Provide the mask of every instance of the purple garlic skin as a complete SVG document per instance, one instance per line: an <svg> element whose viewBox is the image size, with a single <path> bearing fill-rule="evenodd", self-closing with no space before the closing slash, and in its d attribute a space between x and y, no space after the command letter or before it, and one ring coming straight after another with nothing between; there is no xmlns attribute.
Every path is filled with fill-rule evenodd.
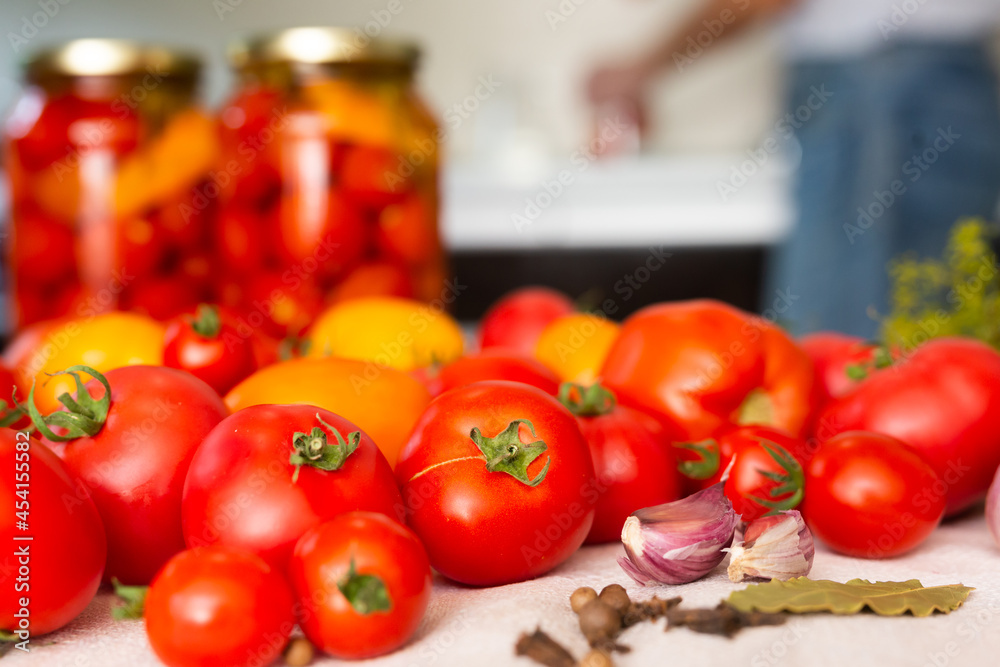
<svg viewBox="0 0 1000 667"><path fill-rule="evenodd" d="M732 582L739 582L746 578L776 579L783 581L796 577L807 575L811 568L815 552L814 542L811 533L797 510L788 510L776 515L762 517L750 522L746 528L743 540L736 543L728 550L731 557L728 574Z"/></svg>
<svg viewBox="0 0 1000 667"><path fill-rule="evenodd" d="M986 514L987 524L990 531L996 544L1000 547L1000 470L999 468L989 489L986 502Z"/></svg>
<svg viewBox="0 0 1000 667"><path fill-rule="evenodd" d="M731 503L723 492L723 484L719 483L680 500L636 511L626 521L621 535L626 556L618 559L619 564L630 577L641 585L660 583L675 585L692 582L710 573L725 557L724 549L730 545L739 519Z"/></svg>

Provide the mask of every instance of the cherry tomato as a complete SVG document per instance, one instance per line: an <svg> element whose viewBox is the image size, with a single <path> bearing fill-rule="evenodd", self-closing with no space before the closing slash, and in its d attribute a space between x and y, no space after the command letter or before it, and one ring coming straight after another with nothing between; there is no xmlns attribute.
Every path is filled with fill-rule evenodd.
<svg viewBox="0 0 1000 667"><path fill-rule="evenodd" d="M390 464L394 464L413 426L430 400L429 392L418 380L392 368L380 368L373 363L328 357L324 358L301 358L277 363L261 369L239 384L226 397L226 403L233 412L255 405L303 403L317 406L333 411L352 421L371 436Z"/></svg>
<svg viewBox="0 0 1000 667"><path fill-rule="evenodd" d="M189 373L165 367L129 366L111 370L85 384L90 401L77 394L76 400L81 406L80 414L90 413L94 428L85 433L62 435L36 420L35 424L61 455L68 468L83 480L105 524L108 546L106 579L117 578L123 583L145 585L168 559L184 548L180 517L183 483L194 453L210 430L226 416L226 407L213 389ZM104 379L110 387L110 394L101 386Z"/></svg>
<svg viewBox="0 0 1000 667"><path fill-rule="evenodd" d="M252 273L260 268L264 263L266 248L265 234L263 233L264 223L259 216L245 209L232 206L224 209L213 227L214 237L214 245L217 255L228 269L242 275Z"/></svg>
<svg viewBox="0 0 1000 667"><path fill-rule="evenodd" d="M619 331L619 325L605 318L588 313L575 313L557 318L542 331L535 350L535 357L554 371L562 381L590 385L597 381L606 356Z"/></svg>
<svg viewBox="0 0 1000 667"><path fill-rule="evenodd" d="M80 483L50 449L25 433L0 428L0 464L3 483L0 487L0 538L6 546L0 560L4 580L0 588L0 629L21 633L15 642L47 633L64 626L80 614L93 598L100 584L106 557L106 543L104 529L96 508ZM27 610L21 603L22 598L29 600Z"/></svg>
<svg viewBox="0 0 1000 667"><path fill-rule="evenodd" d="M499 349L490 349L481 352L467 355L441 368L436 375L429 378L436 385L432 395L438 395L453 388L487 380L502 380L525 383L539 388L554 396L559 390L559 378L543 364L533 359Z"/></svg>
<svg viewBox="0 0 1000 667"><path fill-rule="evenodd" d="M340 659L356 659L369 658L390 652L405 644L417 629L424 615L431 593L431 572L426 551L416 535L409 529L383 515L366 512L351 512L314 527L297 542L290 566L290 574L298 600L300 625L307 637L315 646Z"/></svg>
<svg viewBox="0 0 1000 667"><path fill-rule="evenodd" d="M395 263L383 261L374 261L360 264L356 267L339 283L334 287L329 297L330 304L352 299L377 296L397 297L409 299L414 297L413 287L406 269Z"/></svg>
<svg viewBox="0 0 1000 667"><path fill-rule="evenodd" d="M75 273L77 265L75 250L76 240L70 225L63 223L32 209L32 207L19 207L13 218L13 242L12 267L18 281L34 285L64 281Z"/></svg>
<svg viewBox="0 0 1000 667"><path fill-rule="evenodd" d="M238 333L237 324L213 306L202 304L194 317L188 316L176 319L168 324L165 335L164 366L185 370L204 381L219 393L223 395L257 368L252 342Z"/></svg>
<svg viewBox="0 0 1000 667"><path fill-rule="evenodd" d="M804 474L802 465L787 445L797 446L802 441L763 427L744 427L733 431L719 439L725 440L734 462L730 469L727 461L723 470L729 469L729 476L724 485L724 491L743 521L749 522L773 510L778 511L796 509L803 498Z"/></svg>
<svg viewBox="0 0 1000 667"><path fill-rule="evenodd" d="M873 362L873 354L879 348L875 345L861 338L835 332L817 332L799 338L799 344L813 362L820 405L824 404L832 398L837 398L845 394L857 384L857 378L852 378L852 374Z"/></svg>
<svg viewBox="0 0 1000 667"><path fill-rule="evenodd" d="M553 321L559 317L573 313L574 309L573 302L565 295L560 292L542 287L526 287L512 291L493 304L483 317L480 324L479 337L481 349L500 347L529 356L534 356L538 341L543 330Z"/></svg>
<svg viewBox="0 0 1000 667"><path fill-rule="evenodd" d="M284 272L271 271L259 272L244 283L239 284L233 298L226 298L226 304L232 307L254 328L261 327L269 335L279 338L300 335L316 317L323 307L323 294L309 276L301 277L289 270Z"/></svg>
<svg viewBox="0 0 1000 667"><path fill-rule="evenodd" d="M271 664L281 653L295 624L293 595L284 577L256 555L228 547L214 546L188 550L174 556L156 577L148 591L145 602L145 625L150 644L159 659L170 667L252 667Z"/></svg>
<svg viewBox="0 0 1000 667"><path fill-rule="evenodd" d="M868 432L854 431L841 434L822 444L806 470L806 492L801 512L813 534L835 550L853 557L882 558L897 556L913 549L925 540L939 523L945 511L945 485L926 461L895 438Z"/></svg>
<svg viewBox="0 0 1000 667"><path fill-rule="evenodd" d="M331 305L316 319L309 331L309 356L333 356L370 361L382 367L388 366L406 371L436 363L448 363L458 358L463 352L463 336L460 326L452 317L431 305L413 300L385 297L367 297Z"/></svg>
<svg viewBox="0 0 1000 667"><path fill-rule="evenodd" d="M759 424L775 427L797 436L805 431L813 408L813 368L808 356L781 330L766 320L713 300L696 300L652 305L642 309L626 319L607 356L601 373L603 380L623 402L664 416L684 430L686 439L695 441L710 437L729 425Z"/></svg>
<svg viewBox="0 0 1000 667"><path fill-rule="evenodd" d="M379 214L377 234L378 247L391 257L411 265L418 265L426 262L440 252L440 242L431 205L419 193L414 193L398 204L386 208Z"/></svg>
<svg viewBox="0 0 1000 667"><path fill-rule="evenodd" d="M132 311L146 315L160 322L172 319L191 309L207 296L198 281L178 275L166 277L155 277L137 282L124 293L121 306Z"/></svg>
<svg viewBox="0 0 1000 667"><path fill-rule="evenodd" d="M318 272L324 276L339 277L348 272L361 258L364 253L368 238L367 226L361 211L336 189L325 190L317 193L298 193L283 197L279 205L279 232L283 259L288 263L297 265L306 274Z"/></svg>
<svg viewBox="0 0 1000 667"><path fill-rule="evenodd" d="M388 149L372 146L352 146L345 151L340 171L341 185L346 195L359 204L379 209L403 201L412 186L411 182L400 174L401 159L397 154Z"/></svg>
<svg viewBox="0 0 1000 667"><path fill-rule="evenodd" d="M188 545L221 544L243 548L257 554L280 569L286 567L296 540L308 529L341 513L357 510L377 511L397 517L403 508L391 468L372 440L350 421L319 407L300 405L262 405L246 408L225 419L206 438L193 459L184 490L183 511L184 535Z"/></svg>
<svg viewBox="0 0 1000 667"><path fill-rule="evenodd" d="M395 469L408 510L409 523L425 544L433 567L445 576L462 583L483 586L517 582L544 574L567 559L585 540L596 512L586 493L596 483L588 446L573 415L552 396L536 388L520 383L489 381L457 388L434 399L416 425Z"/></svg>
<svg viewBox="0 0 1000 667"><path fill-rule="evenodd" d="M566 383L561 388L560 399L577 417L581 431L588 443L595 470L595 484L587 493L588 500L596 509L595 520L585 542L592 544L619 541L625 521L635 510L677 500L683 496L681 480L678 474L671 446L674 435L663 423L651 416L617 404L614 395L598 384L587 387Z"/></svg>
<svg viewBox="0 0 1000 667"><path fill-rule="evenodd" d="M71 376L55 374L73 365L85 364L103 373L117 367L142 364L157 365L162 363L163 338L164 330L163 325L146 316L134 313L112 312L96 314L86 302L78 317L42 324L21 336L11 345L11 349L18 348L21 359L8 362L16 375L20 386L30 388L35 381L35 399L40 411L46 413L62 407L56 397L76 389Z"/></svg>
<svg viewBox="0 0 1000 667"><path fill-rule="evenodd" d="M947 488L947 510L949 515L962 511L984 497L1000 461L1000 353L980 341L960 338L937 338L922 345L909 355L885 368L875 369L851 391L830 403L820 412L815 424L816 435L820 441L842 431L864 430L887 434L899 439L916 451L930 464Z"/></svg>

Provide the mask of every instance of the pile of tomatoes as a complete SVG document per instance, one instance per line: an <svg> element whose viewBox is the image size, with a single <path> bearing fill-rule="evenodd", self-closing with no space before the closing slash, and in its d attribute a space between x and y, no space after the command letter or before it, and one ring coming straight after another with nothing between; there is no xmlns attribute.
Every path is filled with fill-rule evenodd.
<svg viewBox="0 0 1000 667"><path fill-rule="evenodd" d="M637 509L672 501L719 480L744 521L782 509L798 508L815 534L835 551L862 558L892 557L918 547L945 516L964 511L983 497L1000 462L1000 354L976 340L938 338L911 350L889 350L838 334L815 334L797 342L767 320L711 300L655 304L618 323L576 310L565 294L527 287L495 303L480 324L473 353L442 304L386 297L364 297L332 305L311 324L305 341L284 351L240 316L210 305L163 325L127 312L49 323L23 331L3 355L12 372L0 380L17 394L17 406L6 403L0 446L4 498L3 539L32 535L25 582L9 574L0 593L0 627L32 637L65 626L85 608L103 583L146 587L145 620L152 648L168 666L267 664L281 654L297 626L313 646L343 659L372 657L401 647L416 633L431 595L432 572L472 587L502 585L544 575L584 545L618 541L625 519ZM76 555L72 571L63 566L66 552ZM8 556L8 573L23 569Z"/></svg>

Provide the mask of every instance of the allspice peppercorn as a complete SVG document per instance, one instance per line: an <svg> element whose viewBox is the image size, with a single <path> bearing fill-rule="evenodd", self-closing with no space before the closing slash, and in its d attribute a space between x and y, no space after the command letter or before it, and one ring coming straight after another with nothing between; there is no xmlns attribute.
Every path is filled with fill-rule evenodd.
<svg viewBox="0 0 1000 667"><path fill-rule="evenodd" d="M625 615L631 607L631 601L624 587L618 584L611 584L602 589L599 595L599 599L616 610L620 615Z"/></svg>
<svg viewBox="0 0 1000 667"><path fill-rule="evenodd" d="M592 646L599 645L613 644L614 640L622 629L622 618L620 613L615 609L598 598L590 601L582 607L578 615L579 626L582 633Z"/></svg>
<svg viewBox="0 0 1000 667"><path fill-rule="evenodd" d="M602 650L598 649L593 649L588 652L578 664L578 667L613 667L613 663L609 654Z"/></svg>
<svg viewBox="0 0 1000 667"><path fill-rule="evenodd" d="M583 607L585 605L592 600L597 598L598 596L597 592L592 588L588 587L582 587L575 590L570 597L570 605L573 612L578 614Z"/></svg>

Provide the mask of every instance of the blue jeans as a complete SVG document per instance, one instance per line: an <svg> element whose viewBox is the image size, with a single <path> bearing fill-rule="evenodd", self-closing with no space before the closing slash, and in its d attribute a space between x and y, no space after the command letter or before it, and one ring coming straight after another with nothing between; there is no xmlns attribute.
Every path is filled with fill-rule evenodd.
<svg viewBox="0 0 1000 667"><path fill-rule="evenodd" d="M940 257L951 225L962 216L994 217L1000 195L1000 97L996 75L984 45L913 43L888 46L881 52L851 61L798 63L792 66L788 107L802 155L794 187L796 225L789 239L772 253L764 303L772 303L777 290L787 291L794 300L782 318L795 334L818 330L835 330L870 338L878 331L874 317L887 312L887 262L905 252ZM815 91L826 91L828 98L818 105ZM801 108L808 100L815 107L804 113Z"/></svg>

